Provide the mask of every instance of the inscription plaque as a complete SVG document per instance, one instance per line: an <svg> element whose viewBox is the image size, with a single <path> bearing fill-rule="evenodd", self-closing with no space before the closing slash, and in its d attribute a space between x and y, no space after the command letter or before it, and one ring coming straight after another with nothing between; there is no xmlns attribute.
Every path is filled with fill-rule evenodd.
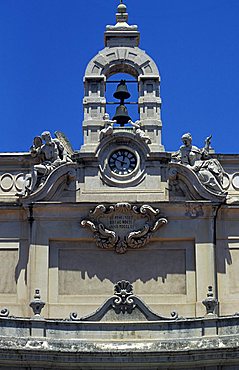
<svg viewBox="0 0 239 370"><path fill-rule="evenodd" d="M99 205L93 210L90 213L88 220L82 220L80 224L84 227L87 226L93 231L97 246L104 249L114 249L118 253L125 253L128 248L139 248L144 247L149 240L152 234L162 226L167 224L167 219L163 217L160 217L160 209L155 209L149 205L135 206L128 203L119 203L109 206Z"/></svg>
<svg viewBox="0 0 239 370"><path fill-rule="evenodd" d="M131 229L134 227L134 223L132 218L130 216L122 215L117 215L111 218L110 218L109 222L109 226L114 229Z"/></svg>

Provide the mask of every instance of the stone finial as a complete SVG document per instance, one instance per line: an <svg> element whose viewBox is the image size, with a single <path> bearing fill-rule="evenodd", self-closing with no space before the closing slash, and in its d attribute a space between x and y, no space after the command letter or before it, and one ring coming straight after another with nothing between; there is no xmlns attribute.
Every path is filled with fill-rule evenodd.
<svg viewBox="0 0 239 370"><path fill-rule="evenodd" d="M117 8L116 15L116 25L107 25L105 35L105 46L108 47L117 46L138 47L139 45L140 34L139 34L137 25L128 25L128 17L127 8L125 4L121 1Z"/></svg>
<svg viewBox="0 0 239 370"><path fill-rule="evenodd" d="M120 1L120 3L117 8L116 17L116 25L114 26L108 26L107 25L106 30L116 30L133 31L137 31L138 27L136 25L132 25L134 26L128 24L128 17L127 8L123 1Z"/></svg>
<svg viewBox="0 0 239 370"><path fill-rule="evenodd" d="M127 8L125 4L123 4L122 0L120 2L120 3L117 8L116 19L117 23L128 22L128 17Z"/></svg>
<svg viewBox="0 0 239 370"><path fill-rule="evenodd" d="M34 318L41 318L41 312L44 306L45 306L45 302L41 300L40 291L41 290L37 289L35 291L34 300L30 302L29 306L31 307L34 313Z"/></svg>
<svg viewBox="0 0 239 370"><path fill-rule="evenodd" d="M217 299L214 296L212 286L208 286L208 290L207 297L206 299L202 301L203 304L206 308L206 315L216 315L215 310L216 312L216 308L218 304L218 303Z"/></svg>

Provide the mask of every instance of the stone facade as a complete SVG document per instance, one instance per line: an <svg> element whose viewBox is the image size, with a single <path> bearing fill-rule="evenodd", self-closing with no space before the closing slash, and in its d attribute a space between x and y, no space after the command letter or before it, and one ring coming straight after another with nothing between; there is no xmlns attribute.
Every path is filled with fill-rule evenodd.
<svg viewBox="0 0 239 370"><path fill-rule="evenodd" d="M129 26L126 5L119 4L116 26L107 26L105 34L105 47L88 64L85 75L84 116L83 128L84 144L79 152L74 152L64 135L58 131L54 140L48 132L35 137L30 153L0 153L0 255L2 270L0 285L0 368L115 369L173 369L230 370L239 368L238 347L238 331L239 290L238 279L239 243L239 156L211 153L209 136L202 149L192 145L192 136L188 133L182 137L183 144L176 153L166 152L161 141L162 124L161 120L160 77L156 64L139 46L139 32L136 26ZM120 127L107 115L106 86L109 76L120 72L132 75L138 84L139 121Z"/></svg>

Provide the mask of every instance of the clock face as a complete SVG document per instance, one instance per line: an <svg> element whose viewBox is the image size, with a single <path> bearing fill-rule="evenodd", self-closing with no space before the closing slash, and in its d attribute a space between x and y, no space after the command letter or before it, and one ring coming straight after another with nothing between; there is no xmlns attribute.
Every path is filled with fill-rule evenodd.
<svg viewBox="0 0 239 370"><path fill-rule="evenodd" d="M110 168L113 173L120 175L126 175L131 173L135 169L137 164L137 160L136 156L132 152L127 150L128 149L122 149L114 152L111 155L108 162Z"/></svg>

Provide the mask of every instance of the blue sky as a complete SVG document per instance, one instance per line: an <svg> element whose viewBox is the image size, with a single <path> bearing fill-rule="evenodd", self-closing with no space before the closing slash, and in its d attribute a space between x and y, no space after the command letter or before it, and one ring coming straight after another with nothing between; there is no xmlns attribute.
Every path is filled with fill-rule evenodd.
<svg viewBox="0 0 239 370"><path fill-rule="evenodd" d="M88 61L100 50L104 48L103 37L106 24L115 24L115 13L119 0L0 0L0 114L1 136L0 151L27 151L31 145L33 137L45 130L53 131L58 130L63 131L69 138L74 148L79 149L82 142L82 120L83 76ZM203 146L205 137L212 133L212 145L218 153L239 153L239 0L125 0L129 14L129 24L138 24L141 35L141 47L154 59L159 68L162 80L161 86L163 131L163 143L168 151L177 150L181 144L180 138L183 133L191 131L195 146Z"/></svg>

